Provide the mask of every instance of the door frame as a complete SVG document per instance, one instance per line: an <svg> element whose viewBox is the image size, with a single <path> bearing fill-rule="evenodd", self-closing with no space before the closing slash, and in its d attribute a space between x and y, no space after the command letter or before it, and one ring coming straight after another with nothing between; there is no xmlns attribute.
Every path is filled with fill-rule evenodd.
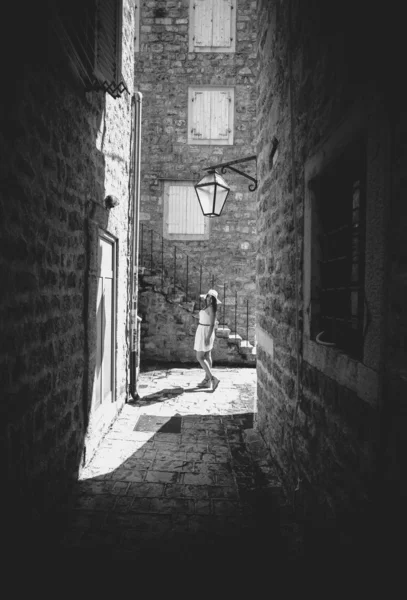
<svg viewBox="0 0 407 600"><path fill-rule="evenodd" d="M111 369L112 377L112 397L110 402L104 404L113 404L116 400L116 380L117 358L117 342L116 338L117 326L117 258L118 254L117 247L118 242L117 238L110 234L106 231L99 227L97 239L98 241L98 278L99 276L99 258L100 246L99 242L101 238L112 245L113 256L112 257L113 274L112 293L112 361ZM102 397L98 409L104 405L103 399Z"/></svg>

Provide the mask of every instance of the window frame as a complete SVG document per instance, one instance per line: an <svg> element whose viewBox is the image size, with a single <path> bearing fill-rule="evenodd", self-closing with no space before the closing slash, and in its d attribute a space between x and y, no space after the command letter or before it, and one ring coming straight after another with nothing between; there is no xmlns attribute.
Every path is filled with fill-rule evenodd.
<svg viewBox="0 0 407 600"><path fill-rule="evenodd" d="M364 135L352 140L337 157L323 167L320 173L308 182L311 191L313 228L312 242L311 291L311 338L317 341L320 339L335 346L353 358L363 359L363 344L365 324L364 294L366 207L366 140ZM330 201L331 208L327 210L325 202ZM355 188L355 181L360 184Z"/></svg>
<svg viewBox="0 0 407 600"><path fill-rule="evenodd" d="M192 233L169 233L168 230L169 206L169 194L171 186L183 186L192 188L195 196L197 196L193 187L195 180L188 180L184 179L180 180L174 179L167 179L163 181L163 237L168 240L189 241L201 241L208 240L210 236L210 219L202 215L204 222L204 234ZM198 199L196 198L197 205L199 206Z"/></svg>
<svg viewBox="0 0 407 600"><path fill-rule="evenodd" d="M363 400L374 405L378 400L381 341L383 337L382 303L385 292L384 286L385 254L377 250L385 246L385 232L383 225L387 209L385 192L390 186L390 170L388 164L390 153L390 143L386 128L381 129L375 124L381 120L374 112L370 115L362 102L356 102L348 114L317 146L304 164L304 215L303 268L302 276L303 288L303 360L323 373L337 383L353 391ZM311 311L312 243L315 225L314 213L312 209L313 193L309 182L322 172L326 165L337 158L349 144L351 140L360 135L366 135L367 145L366 190L366 222L364 286L365 296L365 333L363 343L363 358L354 358L334 346L327 346L316 342L311 336Z"/></svg>
<svg viewBox="0 0 407 600"><path fill-rule="evenodd" d="M189 13L189 52L206 53L232 53L236 52L236 36L237 32L236 23L237 0L230 0L231 4L231 32L232 36L231 45L223 47L215 46L195 46L194 41L194 7L196 0L190 0Z"/></svg>
<svg viewBox="0 0 407 600"><path fill-rule="evenodd" d="M228 86L196 85L196 86L188 86L188 132L187 141L189 145L226 145L230 146L234 144L234 124L235 102L234 86ZM192 137L192 133L194 117L194 94L197 92L204 92L206 91L213 92L224 91L229 93L231 106L227 116L229 120L228 125L229 135L227 139L213 139L211 138L199 139Z"/></svg>

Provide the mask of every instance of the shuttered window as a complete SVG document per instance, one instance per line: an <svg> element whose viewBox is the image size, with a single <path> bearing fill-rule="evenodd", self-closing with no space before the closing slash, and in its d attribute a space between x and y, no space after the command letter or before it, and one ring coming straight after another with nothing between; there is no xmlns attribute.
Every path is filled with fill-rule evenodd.
<svg viewBox="0 0 407 600"><path fill-rule="evenodd" d="M208 219L203 216L192 182L188 181L167 181L164 185L164 237L168 239L191 240L204 239L208 239Z"/></svg>
<svg viewBox="0 0 407 600"><path fill-rule="evenodd" d="M190 0L190 43L189 48L190 52L235 52L236 11L236 0Z"/></svg>
<svg viewBox="0 0 407 600"><path fill-rule="evenodd" d="M189 98L188 143L192 144L225 145L233 145L234 96L234 92L233 88L224 88L194 87L189 89Z"/></svg>
<svg viewBox="0 0 407 600"><path fill-rule="evenodd" d="M122 0L98 0L97 5L96 16L95 75L106 90L114 95L115 91L121 93L123 87L121 70L122 66L122 15L123 11Z"/></svg>
<svg viewBox="0 0 407 600"><path fill-rule="evenodd" d="M60 0L55 0L51 5L53 28L75 74L80 80L87 90L104 90L115 98L120 97L123 92L128 90L121 71L122 67L122 26L123 0L93 0L89 2L74 0L69 4Z"/></svg>

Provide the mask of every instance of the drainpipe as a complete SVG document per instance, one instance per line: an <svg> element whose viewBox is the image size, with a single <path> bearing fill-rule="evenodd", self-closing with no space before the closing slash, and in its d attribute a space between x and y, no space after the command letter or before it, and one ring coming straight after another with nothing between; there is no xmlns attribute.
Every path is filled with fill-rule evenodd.
<svg viewBox="0 0 407 600"><path fill-rule="evenodd" d="M142 95L139 91L132 96L132 117L134 130L133 135L134 144L133 153L133 220L132 243L131 276L130 334L130 357L129 361L130 369L130 393L133 400L138 398L137 388L140 348L140 323L141 319L137 314L138 283L139 235L140 191L140 157L141 135Z"/></svg>

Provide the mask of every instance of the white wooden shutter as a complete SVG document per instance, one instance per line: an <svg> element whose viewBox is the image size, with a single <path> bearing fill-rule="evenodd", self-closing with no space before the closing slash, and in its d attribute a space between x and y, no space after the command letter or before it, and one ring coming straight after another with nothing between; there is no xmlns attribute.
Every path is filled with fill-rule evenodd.
<svg viewBox="0 0 407 600"><path fill-rule="evenodd" d="M229 91L211 91L211 140L225 140L229 138L230 130L230 118L229 118L231 107L231 99Z"/></svg>
<svg viewBox="0 0 407 600"><path fill-rule="evenodd" d="M174 184L169 186L168 201L168 234L204 234L205 230L205 223L194 189L192 185L178 185Z"/></svg>
<svg viewBox="0 0 407 600"><path fill-rule="evenodd" d="M194 17L193 21L194 25L193 38L194 46L203 47L211 46L212 36L212 0L195 0L194 5Z"/></svg>
<svg viewBox="0 0 407 600"><path fill-rule="evenodd" d="M232 33L231 29L232 17L232 4L231 0L213 0L213 19L212 42L212 47L231 47L232 38Z"/></svg>
<svg viewBox="0 0 407 600"><path fill-rule="evenodd" d="M192 186L186 188L187 192L187 220L189 232L195 234L205 234L205 218L202 213L194 188Z"/></svg>
<svg viewBox="0 0 407 600"><path fill-rule="evenodd" d="M210 139L211 133L211 91L201 90L203 91L194 91L192 95L192 125L191 138L201 140Z"/></svg>

